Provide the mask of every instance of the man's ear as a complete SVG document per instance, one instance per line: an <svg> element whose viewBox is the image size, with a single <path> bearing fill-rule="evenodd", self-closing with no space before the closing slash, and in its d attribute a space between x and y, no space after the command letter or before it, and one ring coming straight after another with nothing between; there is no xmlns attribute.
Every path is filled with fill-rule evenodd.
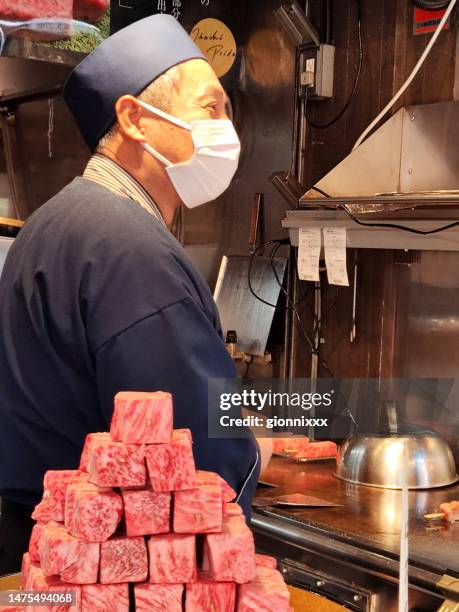
<svg viewBox="0 0 459 612"><path fill-rule="evenodd" d="M123 95L116 101L115 109L120 132L125 136L137 142L143 142L146 140L143 126L141 125L143 116L142 109L135 97L128 95Z"/></svg>

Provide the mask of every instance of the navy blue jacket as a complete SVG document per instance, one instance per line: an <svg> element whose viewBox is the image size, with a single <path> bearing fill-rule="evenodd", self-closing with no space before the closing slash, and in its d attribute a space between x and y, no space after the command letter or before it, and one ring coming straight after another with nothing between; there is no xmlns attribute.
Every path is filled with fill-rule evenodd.
<svg viewBox="0 0 459 612"><path fill-rule="evenodd" d="M138 205L87 179L77 178L31 216L10 249L0 283L0 495L12 501L35 504L41 496L43 474L47 469L77 468L84 439L87 433L109 429L114 395L120 390L162 390L172 392L174 400L174 427L192 429L196 464L201 469L217 471L242 495L239 501L248 517L258 474L256 444L253 439L208 439L207 434L207 384L209 378L235 378L235 369L222 340L218 314L209 289L180 245L165 227Z"/></svg>

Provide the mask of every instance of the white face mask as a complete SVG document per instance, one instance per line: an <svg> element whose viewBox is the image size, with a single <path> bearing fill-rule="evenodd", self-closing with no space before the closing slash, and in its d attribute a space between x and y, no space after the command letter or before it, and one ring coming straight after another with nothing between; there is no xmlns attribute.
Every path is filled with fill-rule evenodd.
<svg viewBox="0 0 459 612"><path fill-rule="evenodd" d="M191 132L195 150L193 156L188 160L174 165L147 143L142 143L143 148L166 166L166 171L173 185L184 204L189 208L193 208L216 199L227 189L237 169L241 147L239 139L233 125L230 120L197 120L189 124L150 105L138 100L142 107L168 121Z"/></svg>

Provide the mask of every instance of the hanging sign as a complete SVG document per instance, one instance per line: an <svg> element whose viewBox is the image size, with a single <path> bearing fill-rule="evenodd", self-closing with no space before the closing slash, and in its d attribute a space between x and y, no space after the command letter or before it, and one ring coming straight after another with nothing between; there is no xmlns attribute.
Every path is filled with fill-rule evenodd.
<svg viewBox="0 0 459 612"><path fill-rule="evenodd" d="M191 30L190 36L199 48L203 51L218 77L225 75L232 67L236 59L237 51L236 41L230 29L222 21L211 18L206 18L198 22Z"/></svg>
<svg viewBox="0 0 459 612"><path fill-rule="evenodd" d="M420 9L421 8L414 8L414 29L413 33L416 35L431 33L436 30L446 10L442 10L436 11ZM447 31L450 27L448 20L443 29Z"/></svg>

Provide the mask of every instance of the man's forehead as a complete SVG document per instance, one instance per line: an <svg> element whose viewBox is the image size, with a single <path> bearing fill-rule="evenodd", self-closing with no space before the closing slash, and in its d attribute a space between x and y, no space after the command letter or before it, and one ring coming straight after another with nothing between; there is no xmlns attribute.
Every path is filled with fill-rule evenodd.
<svg viewBox="0 0 459 612"><path fill-rule="evenodd" d="M191 60L181 64L181 74L183 83L185 86L193 89L197 95L213 95L224 96L226 95L222 86L211 66L206 61L200 60Z"/></svg>

